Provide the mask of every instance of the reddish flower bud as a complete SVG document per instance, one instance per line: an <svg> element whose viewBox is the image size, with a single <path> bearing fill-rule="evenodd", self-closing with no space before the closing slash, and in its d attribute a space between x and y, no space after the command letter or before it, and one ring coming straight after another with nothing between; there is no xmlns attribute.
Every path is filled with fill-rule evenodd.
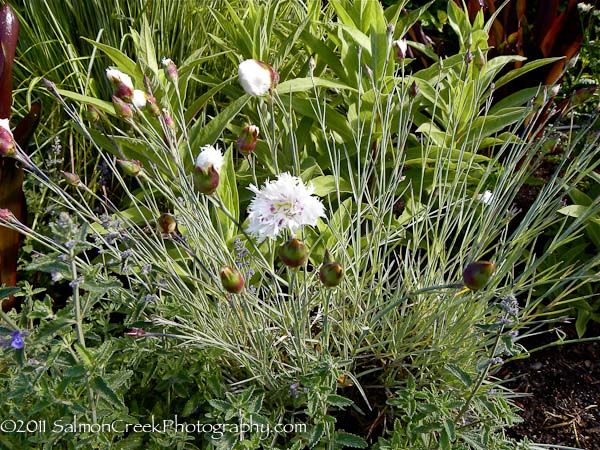
<svg viewBox="0 0 600 450"><path fill-rule="evenodd" d="M178 79L178 71L176 66L172 60L168 58L164 58L163 57L162 62L164 69L166 78L173 83L177 83Z"/></svg>
<svg viewBox="0 0 600 450"><path fill-rule="evenodd" d="M128 75L121 72L115 69L107 69L106 72L107 77L114 89L113 95L127 101L131 101L133 94L133 84L131 79Z"/></svg>
<svg viewBox="0 0 600 450"><path fill-rule="evenodd" d="M151 114L155 116L160 116L161 112L161 111L157 104L156 100L154 96L149 95L147 98L146 109Z"/></svg>
<svg viewBox="0 0 600 450"><path fill-rule="evenodd" d="M306 247L303 242L294 238L289 240L279 247L279 256L282 262L286 265L290 267L297 268L301 266L307 261L308 251Z"/></svg>
<svg viewBox="0 0 600 450"><path fill-rule="evenodd" d="M0 220L8 222L12 222L14 218L15 218L13 212L8 209L3 208L1 209L0 210Z"/></svg>
<svg viewBox="0 0 600 450"><path fill-rule="evenodd" d="M229 293L238 294L243 290L245 282L244 278L240 272L236 269L232 268L228 266L226 266L221 269L220 274L221 281L224 289Z"/></svg>
<svg viewBox="0 0 600 450"><path fill-rule="evenodd" d="M9 119L0 119L0 155L5 156L12 156L16 154L16 149L14 141L13 135L9 127Z"/></svg>
<svg viewBox="0 0 600 450"><path fill-rule="evenodd" d="M496 267L493 263L486 261L478 261L468 265L463 272L463 282L465 286L472 290L480 290L486 285L492 276Z"/></svg>
<svg viewBox="0 0 600 450"><path fill-rule="evenodd" d="M113 96L112 99L116 114L121 117L126 119L133 117L133 112L130 106L120 98L117 96Z"/></svg>
<svg viewBox="0 0 600 450"><path fill-rule="evenodd" d="M195 167L193 176L194 180L194 188L199 192L206 195L209 195L215 192L215 191L218 186L220 178L219 172L212 166L205 170L199 167Z"/></svg>
<svg viewBox="0 0 600 450"><path fill-rule="evenodd" d="M175 129L176 125L174 121L169 113L167 109L163 108L162 111L162 117L166 126L171 129Z"/></svg>
<svg viewBox="0 0 600 450"><path fill-rule="evenodd" d="M254 125L247 125L243 130L237 140L237 146L241 153L247 155L255 149L259 132L259 128Z"/></svg>
<svg viewBox="0 0 600 450"><path fill-rule="evenodd" d="M197 158L193 176L195 189L199 192L208 195L212 194L216 189L219 183L220 178L219 176L220 170L223 164L223 157L220 151L211 145L206 145L201 148L201 152Z"/></svg>
<svg viewBox="0 0 600 450"><path fill-rule="evenodd" d="M413 98L414 98L418 95L419 91L416 81L413 81L409 89L409 95Z"/></svg>

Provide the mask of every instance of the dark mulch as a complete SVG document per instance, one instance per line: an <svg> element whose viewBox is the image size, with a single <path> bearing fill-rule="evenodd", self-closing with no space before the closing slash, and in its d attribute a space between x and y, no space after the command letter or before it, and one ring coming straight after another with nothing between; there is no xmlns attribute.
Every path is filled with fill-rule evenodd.
<svg viewBox="0 0 600 450"><path fill-rule="evenodd" d="M549 348L532 353L530 358L507 363L499 374L510 388L528 396L517 399L516 404L523 409L520 414L525 421L509 431L511 436L517 438L527 437L534 442L582 448L586 450L600 450L600 342L588 342ZM524 344L527 348L532 349L545 343L538 341ZM572 330L567 329L570 338L574 338Z"/></svg>

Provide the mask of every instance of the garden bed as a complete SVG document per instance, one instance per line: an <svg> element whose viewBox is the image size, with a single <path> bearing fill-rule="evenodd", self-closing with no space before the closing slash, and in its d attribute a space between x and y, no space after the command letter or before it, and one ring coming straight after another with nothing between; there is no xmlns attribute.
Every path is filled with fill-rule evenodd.
<svg viewBox="0 0 600 450"><path fill-rule="evenodd" d="M503 379L508 380L506 386L527 396L517 399L516 403L522 410L520 414L525 421L514 427L509 433L516 438L526 438L539 443L576 447L592 450L600 449L600 342L586 342L558 347L551 347L532 353L530 358L508 363L499 374ZM557 336L548 334L539 344L555 340ZM565 330L568 339L577 337L571 328Z"/></svg>

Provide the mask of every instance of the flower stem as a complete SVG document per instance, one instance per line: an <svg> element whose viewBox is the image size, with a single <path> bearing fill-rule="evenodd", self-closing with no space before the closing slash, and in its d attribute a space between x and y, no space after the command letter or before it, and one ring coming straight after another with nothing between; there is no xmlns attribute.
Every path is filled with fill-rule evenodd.
<svg viewBox="0 0 600 450"><path fill-rule="evenodd" d="M490 368L492 364L492 360L497 350L502 333L504 329L504 325L501 325L496 334L494 344L491 352L490 361L486 366L485 370L481 373L467 400L459 412L454 420L454 423L457 424L462 417L466 412L472 401L475 395L481 386L483 382L487 376Z"/></svg>

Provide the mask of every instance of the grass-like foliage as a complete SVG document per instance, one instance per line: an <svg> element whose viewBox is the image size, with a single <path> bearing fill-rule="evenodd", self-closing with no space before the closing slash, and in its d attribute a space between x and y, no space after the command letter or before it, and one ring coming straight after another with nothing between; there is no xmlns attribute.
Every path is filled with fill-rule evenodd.
<svg viewBox="0 0 600 450"><path fill-rule="evenodd" d="M260 28L291 11L290 6L254 5L243 20L230 6L213 13L224 30L222 45L235 45L224 54L200 54L177 65L160 64L147 24L133 32L137 60L106 44L94 43L145 95L143 102L127 93L122 80L113 81L117 99L99 98L46 81L46 87L112 173L118 198L89 186L74 170L58 183L21 152L18 157L32 177L49 190L57 214L46 234L24 224L3 209L0 224L22 232L40 252L28 267L67 291L65 305L56 309L42 287L23 286L24 311L2 315L12 336L1 353L2 417L56 421L143 423L179 416L181 422L214 424L213 432L124 433L123 428L96 433L52 433L55 448L114 445L118 448L259 448L500 449L533 448L505 437L504 428L518 419L510 394L493 376L504 360L523 353L518 330L543 324L538 312L576 301L585 286L598 280L599 257L562 263L561 255L600 207L596 199L572 218L561 212L563 199L598 166L598 138L586 139L586 128L569 137L556 170L526 212L513 209L514 199L550 150L551 142L532 128L539 108L528 90L494 105L492 83L510 58L487 61L482 19L462 38L462 53L412 75L409 59L396 57L397 40L418 16L400 19L400 7L384 12L377 2L331 3L339 21L323 25L328 14L310 6L296 37L328 26L328 40L305 39L316 55L302 64L288 52L295 42L278 47L294 61L262 95L249 95L227 77L216 85L194 75L203 63L228 66L246 59L271 57ZM305 216L290 212L295 205L274 202L272 211L288 211L269 236L253 227L254 200L285 171L315 191L302 194L288 183L279 194L323 204L322 216L303 226L289 225ZM40 445L49 436L38 429L33 434L0 434L0 443L9 448ZM230 137L250 122L261 126L256 149ZM306 247L306 259L281 246L294 237ZM232 426L247 422L264 427L242 434ZM215 154L197 159L211 145L224 150L222 162ZM208 90L195 102L188 97L202 87ZM210 114L198 112L217 97ZM273 76L266 68L261 81L271 84ZM450 6L455 21L465 14ZM277 424L298 425L282 431ZM288 268L286 258L299 263Z"/></svg>

